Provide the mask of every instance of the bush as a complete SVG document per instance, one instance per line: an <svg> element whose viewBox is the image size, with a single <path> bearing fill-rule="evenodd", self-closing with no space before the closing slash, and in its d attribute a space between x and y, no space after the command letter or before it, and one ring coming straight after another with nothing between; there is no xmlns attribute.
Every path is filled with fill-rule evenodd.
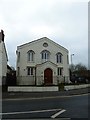
<svg viewBox="0 0 90 120"><path fill-rule="evenodd" d="M64 83L60 83L58 84L59 90L59 91L64 90Z"/></svg>

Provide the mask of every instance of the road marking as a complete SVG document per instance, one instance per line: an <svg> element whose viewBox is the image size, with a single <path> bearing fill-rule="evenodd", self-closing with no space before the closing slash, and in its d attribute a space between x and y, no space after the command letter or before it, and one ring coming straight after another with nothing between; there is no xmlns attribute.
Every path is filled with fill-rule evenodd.
<svg viewBox="0 0 90 120"><path fill-rule="evenodd" d="M59 111L62 109L50 109L48 110L43 110L31 111L19 112L14 112L4 113L0 113L0 115L7 115L20 114L33 113L38 113L45 112L56 111L60 110Z"/></svg>
<svg viewBox="0 0 90 120"><path fill-rule="evenodd" d="M67 110L65 110L64 109L60 111L51 116L51 118L55 118L61 114Z"/></svg>
<svg viewBox="0 0 90 120"><path fill-rule="evenodd" d="M82 96L89 95L89 93L84 93L86 94L73 95L61 96L57 96L45 97L32 98L5 98L1 100L4 101L15 101L18 100L16 101L21 100L35 100L44 99L48 99L61 98L66 98L73 97Z"/></svg>

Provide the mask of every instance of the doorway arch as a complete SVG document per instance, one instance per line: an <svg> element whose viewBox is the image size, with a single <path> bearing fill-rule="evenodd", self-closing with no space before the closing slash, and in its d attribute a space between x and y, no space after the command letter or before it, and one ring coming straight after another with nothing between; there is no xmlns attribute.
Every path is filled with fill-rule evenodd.
<svg viewBox="0 0 90 120"><path fill-rule="evenodd" d="M51 85L53 82L53 71L49 68L48 68L44 70L44 83L47 85Z"/></svg>

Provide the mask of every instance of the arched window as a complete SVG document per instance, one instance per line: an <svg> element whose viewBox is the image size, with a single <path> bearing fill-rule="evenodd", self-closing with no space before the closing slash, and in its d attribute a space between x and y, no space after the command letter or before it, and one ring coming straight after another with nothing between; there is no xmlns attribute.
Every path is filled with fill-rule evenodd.
<svg viewBox="0 0 90 120"><path fill-rule="evenodd" d="M34 56L35 52L33 50L29 50L27 53L28 57L27 55L28 59L28 61L33 62L34 60Z"/></svg>
<svg viewBox="0 0 90 120"><path fill-rule="evenodd" d="M41 56L42 60L48 61L50 57L50 52L46 50L44 50L41 52Z"/></svg>
<svg viewBox="0 0 90 120"><path fill-rule="evenodd" d="M62 59L62 55L63 57L62 53L58 52L56 55L57 64L58 63L62 63L63 62Z"/></svg>

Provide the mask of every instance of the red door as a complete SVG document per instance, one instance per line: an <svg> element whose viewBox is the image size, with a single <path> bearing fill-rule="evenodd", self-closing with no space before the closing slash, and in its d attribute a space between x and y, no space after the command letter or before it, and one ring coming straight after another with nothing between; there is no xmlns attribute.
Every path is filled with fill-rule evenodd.
<svg viewBox="0 0 90 120"><path fill-rule="evenodd" d="M47 85L51 85L52 83L53 73L51 69L49 68L47 68L44 72L44 83Z"/></svg>

